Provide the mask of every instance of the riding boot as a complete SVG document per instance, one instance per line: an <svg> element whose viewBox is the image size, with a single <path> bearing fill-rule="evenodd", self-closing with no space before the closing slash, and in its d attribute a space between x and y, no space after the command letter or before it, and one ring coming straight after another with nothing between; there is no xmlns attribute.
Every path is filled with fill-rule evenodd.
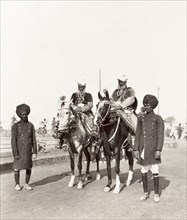
<svg viewBox="0 0 187 220"><path fill-rule="evenodd" d="M56 145L54 146L58 149L62 149L61 143L61 139L57 138L56 141Z"/></svg>
<svg viewBox="0 0 187 220"><path fill-rule="evenodd" d="M64 137L61 143L61 147L65 149L66 151L68 148L69 144L67 139L65 138Z"/></svg>
<svg viewBox="0 0 187 220"><path fill-rule="evenodd" d="M148 186L147 173L143 173L142 176L143 187L144 193L140 198L141 201L144 201L149 197L148 192Z"/></svg>
<svg viewBox="0 0 187 220"><path fill-rule="evenodd" d="M154 181L154 192L155 190L154 198L153 199L155 203L158 203L160 201L159 192L159 174L153 174L154 178L153 177Z"/></svg>

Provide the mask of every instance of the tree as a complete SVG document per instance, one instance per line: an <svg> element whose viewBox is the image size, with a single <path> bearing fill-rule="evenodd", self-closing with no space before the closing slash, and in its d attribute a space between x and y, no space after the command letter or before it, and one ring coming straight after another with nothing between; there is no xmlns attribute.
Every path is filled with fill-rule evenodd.
<svg viewBox="0 0 187 220"><path fill-rule="evenodd" d="M0 132L2 132L3 131L2 122L1 120L0 122Z"/></svg>
<svg viewBox="0 0 187 220"><path fill-rule="evenodd" d="M168 116L165 120L166 123L170 124L174 124L176 121L175 117L173 116Z"/></svg>
<svg viewBox="0 0 187 220"><path fill-rule="evenodd" d="M11 126L13 126L17 121L16 117L15 116L14 114L13 117L11 119Z"/></svg>

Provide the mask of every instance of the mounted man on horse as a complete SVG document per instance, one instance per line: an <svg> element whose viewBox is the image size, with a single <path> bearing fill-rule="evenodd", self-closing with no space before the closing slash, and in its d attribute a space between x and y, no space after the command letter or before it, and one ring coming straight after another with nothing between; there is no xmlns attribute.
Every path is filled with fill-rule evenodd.
<svg viewBox="0 0 187 220"><path fill-rule="evenodd" d="M93 120L93 112L92 114L93 101L92 94L85 92L86 85L84 81L78 83L78 92L72 94L70 103L64 100L61 104L59 126L57 134L57 138L60 140L64 139L67 144L68 142L68 149L70 157L71 169L71 179L67 187L73 187L75 178L74 169L75 167L74 154L77 154L78 158L79 179L78 188L79 189L83 188L82 175L82 153L84 152L87 161L86 174L86 180L89 176L89 169L91 157L93 157L93 152L95 149L95 143L97 140L98 135L97 130L97 126L94 125Z"/></svg>
<svg viewBox="0 0 187 220"><path fill-rule="evenodd" d="M130 128L129 139L133 145L134 139L137 123L137 116L135 112L138 104L137 100L135 96L135 92L133 88L131 87L127 87L127 80L128 80L125 75L124 75L117 77L118 81L118 88L113 92L111 100L113 101L112 104L112 106L115 110L117 114Z"/></svg>
<svg viewBox="0 0 187 220"><path fill-rule="evenodd" d="M75 111L79 114L82 121L85 126L85 128L91 137L98 139L98 132L93 122L93 120L94 116L92 111L93 105L93 98L91 94L85 91L86 87L86 83L84 80L80 80L79 82L78 80L78 91L72 94L71 99L72 105L71 105L74 110Z"/></svg>
<svg viewBox="0 0 187 220"><path fill-rule="evenodd" d="M136 124L137 118L135 112L137 105L137 101L134 90L126 86L127 79L123 76L118 81L118 89L116 89L110 99L108 91L104 90L105 96L101 96L100 91L98 94L99 101L94 119L94 123L99 125L100 129L101 143L103 146L106 159L107 163L108 179L108 183L103 191L107 192L110 191L112 182L111 173L111 164L110 159L114 154L116 161L115 169L116 175L116 185L114 189L114 193L120 193L120 178L119 180L121 148L125 148L125 152L128 159L129 165L129 172L126 184L127 187L130 183L133 175L133 157L131 147L132 149L132 141L129 141L129 137L131 134L135 134Z"/></svg>

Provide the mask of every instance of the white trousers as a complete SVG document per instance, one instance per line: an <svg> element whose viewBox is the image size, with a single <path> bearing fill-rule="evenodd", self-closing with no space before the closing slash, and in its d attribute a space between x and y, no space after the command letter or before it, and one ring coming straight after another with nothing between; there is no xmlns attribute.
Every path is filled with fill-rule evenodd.
<svg viewBox="0 0 187 220"><path fill-rule="evenodd" d="M142 166L141 170L141 174L142 172L143 174L149 172L147 171L151 170L152 174L159 174L159 168L158 164L154 164L150 165Z"/></svg>

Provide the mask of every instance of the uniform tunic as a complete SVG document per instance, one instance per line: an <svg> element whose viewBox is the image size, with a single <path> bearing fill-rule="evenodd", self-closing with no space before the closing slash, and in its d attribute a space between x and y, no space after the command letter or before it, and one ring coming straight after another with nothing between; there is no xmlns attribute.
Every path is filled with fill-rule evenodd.
<svg viewBox="0 0 187 220"><path fill-rule="evenodd" d="M83 104L85 109L85 106L87 110L83 112L86 114L89 115L89 114L93 114L91 110L92 106L90 106L89 108L88 103L93 103L93 98L91 94L86 92L82 93L76 92L78 93L73 93L71 99L74 105L77 106L80 104Z"/></svg>
<svg viewBox="0 0 187 220"><path fill-rule="evenodd" d="M153 111L148 114L144 114L139 116L137 126L135 140L134 150L138 150L142 156L142 152L144 148L144 158L143 160L141 156L140 157L138 161L139 164L144 166L148 165L161 163L161 159L156 160L155 157L155 152L158 151L162 151L163 144L164 140L164 122L161 116L157 115Z"/></svg>
<svg viewBox="0 0 187 220"><path fill-rule="evenodd" d="M13 169L21 170L22 169L31 169L32 167L32 156L33 152L35 155L37 152L37 144L35 135L35 131L34 126L32 123L28 122L19 121L12 126L11 143L13 155L15 158L15 156L19 156L19 159L14 159L13 165Z"/></svg>
<svg viewBox="0 0 187 220"><path fill-rule="evenodd" d="M122 119L131 129L135 134L137 122L137 117L134 113L137 107L137 100L135 96L135 92L133 88L129 87L126 87L122 89L117 89L113 92L112 97L112 99L116 102L120 102L120 107L121 105L122 109L117 109L116 111L117 113ZM128 108L128 110L124 110Z"/></svg>
<svg viewBox="0 0 187 220"><path fill-rule="evenodd" d="M117 89L113 92L112 97L114 101L119 101L123 102L124 101L129 97L133 97L134 96L135 98L135 92L131 87L127 87L123 89Z"/></svg>

